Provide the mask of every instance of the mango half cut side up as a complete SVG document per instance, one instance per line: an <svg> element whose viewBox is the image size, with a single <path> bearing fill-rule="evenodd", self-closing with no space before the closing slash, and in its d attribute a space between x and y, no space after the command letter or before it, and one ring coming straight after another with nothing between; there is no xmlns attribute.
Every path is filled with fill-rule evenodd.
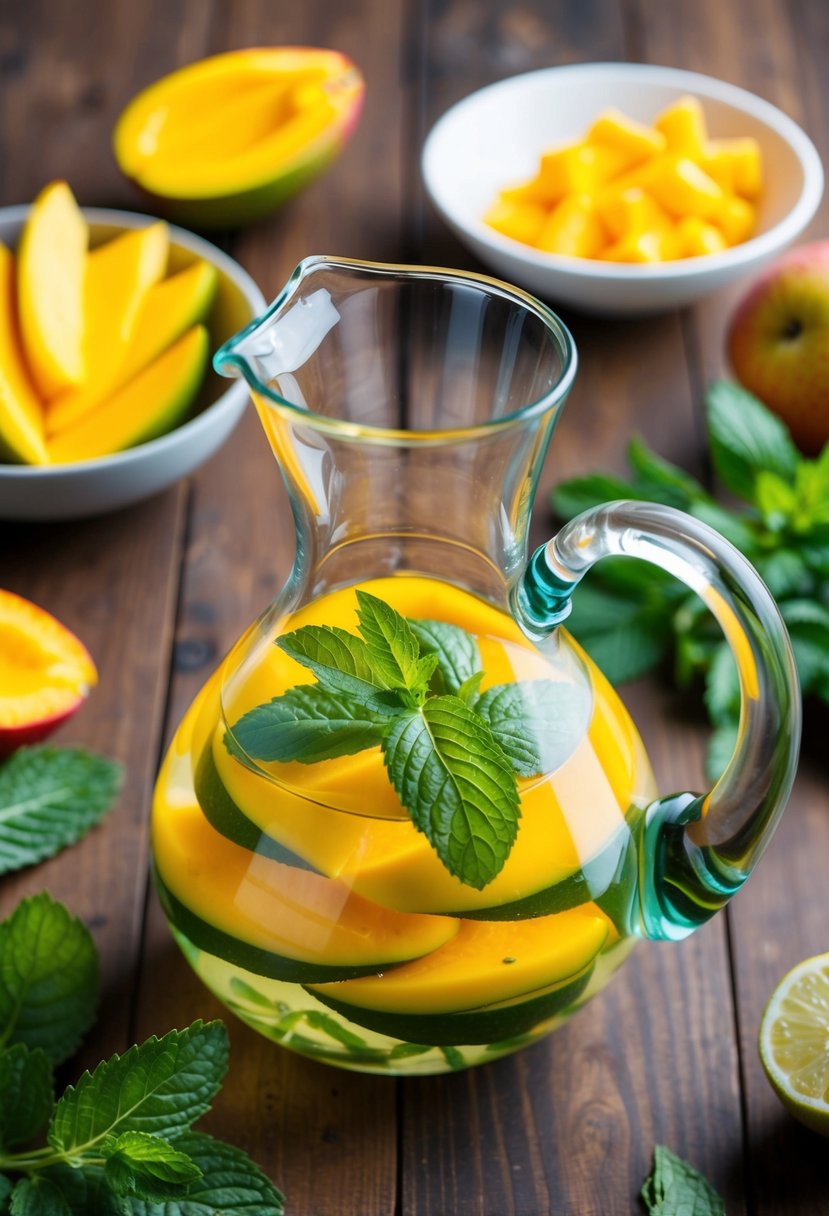
<svg viewBox="0 0 829 1216"><path fill-rule="evenodd" d="M310 181L336 157L357 123L364 93L364 80L348 57L330 50L284 47L234 51L202 60L168 75L138 94L121 114L114 133L114 152L121 171L155 201L155 209L175 220L201 228L233 227L266 215Z"/></svg>

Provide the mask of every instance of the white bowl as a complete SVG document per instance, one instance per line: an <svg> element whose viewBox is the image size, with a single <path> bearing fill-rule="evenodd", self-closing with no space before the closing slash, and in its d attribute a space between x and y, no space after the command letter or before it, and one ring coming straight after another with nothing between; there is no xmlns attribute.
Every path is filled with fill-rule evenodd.
<svg viewBox="0 0 829 1216"><path fill-rule="evenodd" d="M483 262L504 277L552 301L607 315L654 313L685 304L759 268L790 244L808 224L819 204L823 189L823 170L815 146L793 121L767 102L742 89L696 73L644 64L600 63L558 67L509 78L470 95L446 112L427 137L422 156L422 175L431 200L452 230ZM765 182L758 212L758 232L753 238L724 252L658 264L626 265L543 253L504 236L484 224L481 217L503 187L533 177L543 150L581 137L601 111L612 106L641 121L649 122L669 103L685 93L701 100L712 138L754 136L762 149Z"/></svg>
<svg viewBox="0 0 829 1216"><path fill-rule="evenodd" d="M240 419L249 395L244 381L228 385L210 369L188 420L166 435L113 455L82 462L42 467L0 464L0 519L53 520L91 516L120 508L156 493L197 468L220 447ZM207 322L211 352L265 309L265 299L254 281L239 265L212 244L183 229L170 225L170 271L177 271L201 257L218 271L218 290ZM83 208L93 244L154 221L154 217L107 209ZM0 241L14 249L30 208L25 205L0 208Z"/></svg>

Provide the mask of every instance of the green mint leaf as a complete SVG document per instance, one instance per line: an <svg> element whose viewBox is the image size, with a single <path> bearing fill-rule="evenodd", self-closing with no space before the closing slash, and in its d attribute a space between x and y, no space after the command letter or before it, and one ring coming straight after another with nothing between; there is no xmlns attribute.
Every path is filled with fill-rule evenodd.
<svg viewBox="0 0 829 1216"><path fill-rule="evenodd" d="M55 1102L51 1063L46 1053L39 1048L30 1051L22 1042L0 1051L0 1148L6 1150L15 1145L24 1143L39 1134L49 1121Z"/></svg>
<svg viewBox="0 0 829 1216"><path fill-rule="evenodd" d="M226 1030L222 1022L196 1022L184 1031L172 1030L160 1039L154 1036L144 1043L101 1063L91 1074L86 1071L75 1086L69 1086L59 1101L48 1133L49 1144L57 1151L73 1158L101 1145L105 1138L136 1130L173 1139L209 1109L210 1102L220 1087L227 1065L228 1047Z"/></svg>
<svg viewBox="0 0 829 1216"><path fill-rule="evenodd" d="M672 633L671 618L664 601L649 603L649 597L625 598L605 593L600 586L585 582L575 591L573 613L568 622L568 628L611 682L615 684L638 678L662 661L669 651Z"/></svg>
<svg viewBox="0 0 829 1216"><path fill-rule="evenodd" d="M781 531L787 525L798 506L798 496L791 483L770 470L758 470L755 479L755 503L769 529L773 531Z"/></svg>
<svg viewBox="0 0 829 1216"><path fill-rule="evenodd" d="M62 1216L68 1213L72 1216L130 1216L131 1210L129 1201L114 1194L106 1180L102 1168L86 1166L75 1168L63 1164L51 1167L35 1175L57 1191L65 1205L61 1210Z"/></svg>
<svg viewBox="0 0 829 1216"><path fill-rule="evenodd" d="M359 629L368 649L370 663L378 677L389 689L403 688L415 694L424 693L436 665L435 661L421 662L419 642L408 621L386 602L359 589L357 593Z"/></svg>
<svg viewBox="0 0 829 1216"><path fill-rule="evenodd" d="M445 692L458 693L463 684L477 673L481 665L480 655L475 638L462 628L446 622L429 620L414 620L409 622L412 630L419 641L421 654L435 656Z"/></svg>
<svg viewBox="0 0 829 1216"><path fill-rule="evenodd" d="M527 777L557 769L574 751L586 732L592 707L590 696L585 689L568 683L543 679L496 686L486 691L476 703L474 709L489 725L495 738L519 775Z"/></svg>
<svg viewBox="0 0 829 1216"><path fill-rule="evenodd" d="M737 667L730 647L725 641L716 647L706 675L705 702L710 717L715 726L730 725L739 717L741 695Z"/></svg>
<svg viewBox="0 0 829 1216"><path fill-rule="evenodd" d="M480 685L485 675L484 671L478 671L464 680L457 690L456 695L466 704L472 706L477 698L479 694Z"/></svg>
<svg viewBox="0 0 829 1216"><path fill-rule="evenodd" d="M734 752L737 740L739 728L737 719L716 727L711 736L706 750L705 767L706 775L712 782L716 782L724 771Z"/></svg>
<svg viewBox="0 0 829 1216"><path fill-rule="evenodd" d="M34 1177L20 1180L12 1191L9 1209L11 1216L71 1216L72 1210L58 1187L48 1178L35 1175Z"/></svg>
<svg viewBox="0 0 829 1216"><path fill-rule="evenodd" d="M753 558L757 550L757 537L750 524L738 515L713 502L697 502L690 505L689 513L717 531L746 556Z"/></svg>
<svg viewBox="0 0 829 1216"><path fill-rule="evenodd" d="M811 600L800 599L784 601L779 607L787 626L795 658L802 691L805 694L820 689L825 679L829 677L829 609Z"/></svg>
<svg viewBox="0 0 829 1216"><path fill-rule="evenodd" d="M284 1198L257 1166L239 1149L204 1134L187 1133L176 1139L176 1147L188 1156L202 1171L202 1177L189 1185L183 1196L160 1203L149 1202L134 1198L129 1201L131 1216L216 1216L221 1213L236 1216L284 1216Z"/></svg>
<svg viewBox="0 0 829 1216"><path fill-rule="evenodd" d="M406 712L393 720L383 743L384 760L394 788L417 828L424 833L448 870L466 884L482 890L502 869L516 836L520 812L516 783L510 764L485 722L456 696L442 696L429 699L419 709Z"/></svg>
<svg viewBox="0 0 829 1216"><path fill-rule="evenodd" d="M8 1211L7 1202L14 1188L14 1184L4 1175L0 1174L0 1214Z"/></svg>
<svg viewBox="0 0 829 1216"><path fill-rule="evenodd" d="M189 1156L159 1136L135 1131L128 1131L119 1136L112 1146L105 1167L105 1178L115 1193L124 1196L134 1195L145 1200L158 1201L181 1194L183 1188L201 1178L202 1170Z"/></svg>
<svg viewBox="0 0 829 1216"><path fill-rule="evenodd" d="M564 519L570 519L583 511L612 500L619 499L641 498L642 494L638 492L632 483L610 474L596 473L563 481L551 493L551 503L557 515Z"/></svg>
<svg viewBox="0 0 829 1216"><path fill-rule="evenodd" d="M636 436L631 441L628 447L627 455L631 467L653 495L654 500L682 509L687 509L689 503L695 500L708 500L709 496L700 483L688 473L657 455L640 437Z"/></svg>
<svg viewBox="0 0 829 1216"><path fill-rule="evenodd" d="M258 760L284 762L294 760L309 764L333 757L353 754L378 745L388 724L388 719L357 700L342 694L331 692L318 685L297 685L269 703L255 707L238 720L232 728L232 735L248 756Z"/></svg>
<svg viewBox="0 0 829 1216"><path fill-rule="evenodd" d="M640 1194L650 1216L725 1216L725 1209L722 1199L701 1173L661 1144L655 1147L653 1169L646 1179Z"/></svg>
<svg viewBox="0 0 829 1216"><path fill-rule="evenodd" d="M44 746L20 749L0 766L0 874L39 862L78 840L103 817L112 804L120 784L121 768L112 761L79 749Z"/></svg>
<svg viewBox="0 0 829 1216"><path fill-rule="evenodd" d="M388 687L380 683L371 662L367 644L361 639L338 627L327 626L306 626L276 639L276 645L297 662L310 669L316 676L321 686L328 691L344 694L365 704L382 705L377 694Z"/></svg>
<svg viewBox="0 0 829 1216"><path fill-rule="evenodd" d="M801 458L785 425L748 391L720 380L711 385L706 396L709 438L714 468L723 485L745 501L754 502L756 477L760 470L770 471L791 483Z"/></svg>
<svg viewBox="0 0 829 1216"><path fill-rule="evenodd" d="M42 1048L53 1064L61 1063L76 1050L83 1034L93 1022L99 987L99 966L97 953L87 928L45 892L22 901L8 918L0 924L0 1046L20 1042L31 1049Z"/></svg>
<svg viewBox="0 0 829 1216"><path fill-rule="evenodd" d="M779 600L787 597L806 595L815 590L814 582L805 557L799 552L790 549L782 548L765 555L758 556L755 560L755 566L774 597Z"/></svg>

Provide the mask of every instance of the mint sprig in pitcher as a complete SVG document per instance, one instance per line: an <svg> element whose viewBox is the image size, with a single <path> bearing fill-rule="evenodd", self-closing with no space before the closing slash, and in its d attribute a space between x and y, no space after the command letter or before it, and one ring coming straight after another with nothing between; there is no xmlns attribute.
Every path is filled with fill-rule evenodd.
<svg viewBox="0 0 829 1216"><path fill-rule="evenodd" d="M214 360L221 374L245 377L287 485L296 533L296 561L283 591L239 641L199 694L178 729L159 776L152 817L156 884L173 933L200 978L241 1018L271 1038L308 1056L367 1071L422 1074L481 1063L540 1038L601 989L639 938L681 938L703 923L741 887L767 843L791 788L799 741L799 690L790 645L778 610L753 568L719 534L683 513L646 503L619 501L582 514L527 560L528 524L538 475L577 366L572 338L555 314L519 289L473 274L317 257L303 261L269 311L221 349ZM686 582L715 614L735 655L742 694L742 724L732 762L711 792L659 795L638 731L612 687L564 629L573 589L592 564L609 554L649 561Z"/></svg>

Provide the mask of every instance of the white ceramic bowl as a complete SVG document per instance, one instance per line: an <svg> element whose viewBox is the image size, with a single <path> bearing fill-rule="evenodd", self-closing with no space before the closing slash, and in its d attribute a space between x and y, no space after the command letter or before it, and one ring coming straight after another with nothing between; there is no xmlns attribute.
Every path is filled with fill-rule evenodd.
<svg viewBox="0 0 829 1216"><path fill-rule="evenodd" d="M77 463L38 467L0 463L0 519L35 520L57 520L91 516L120 508L158 492L198 467L225 441L241 417L249 395L244 382L229 384L209 369L188 421L166 435L113 455ZM213 265L218 273L218 288L208 321L211 352L265 309L265 299L254 281L239 265L212 244L183 229L170 225L170 270L175 272L200 257ZM107 209L82 208L95 244L122 231L155 222L153 217ZM0 241L14 249L30 207L24 205L0 208Z"/></svg>
<svg viewBox="0 0 829 1216"><path fill-rule="evenodd" d="M422 173L429 196L450 228L485 264L504 277L552 301L607 315L652 313L684 305L762 266L799 236L816 211L823 192L823 170L815 146L793 121L767 102L735 86L696 73L643 64L603 63L558 67L509 78L470 95L448 111L431 130L422 153ZM755 136L762 150L765 184L759 206L757 235L745 242L720 253L658 264L626 265L542 253L504 236L484 224L481 217L502 188L534 176L543 150L581 137L601 111L612 106L641 121L649 122L669 103L685 93L701 100L712 138Z"/></svg>

